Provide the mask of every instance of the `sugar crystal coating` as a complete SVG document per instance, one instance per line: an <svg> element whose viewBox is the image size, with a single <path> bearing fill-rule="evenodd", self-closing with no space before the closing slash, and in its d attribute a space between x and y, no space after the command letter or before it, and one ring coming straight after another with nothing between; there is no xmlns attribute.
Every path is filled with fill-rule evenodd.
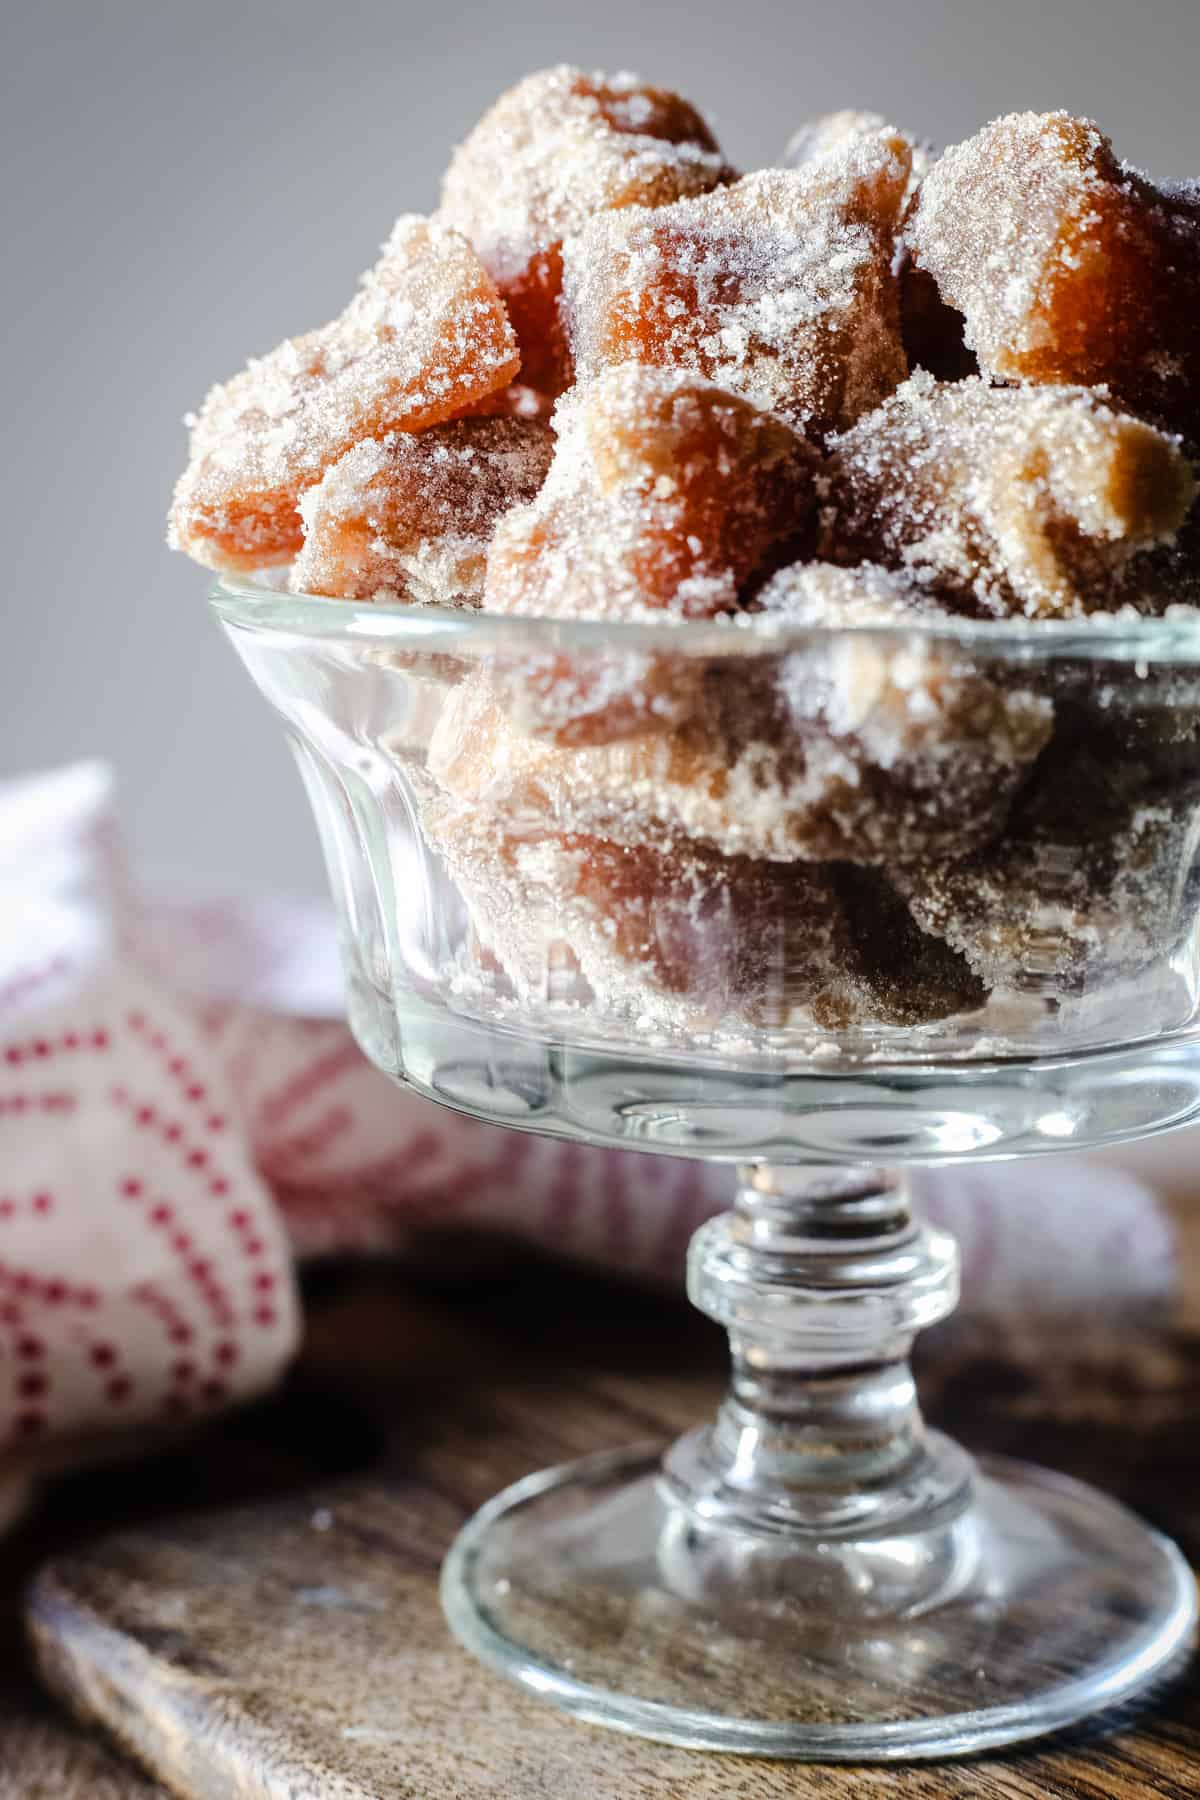
<svg viewBox="0 0 1200 1800"><path fill-rule="evenodd" d="M499 98L456 151L443 180L440 215L472 241L504 297L520 344L525 379L539 389L555 394L569 384L572 366L558 308L562 269L561 241L599 211L636 204L654 206L706 191L730 174L707 124L689 103L670 91L649 86L628 72L609 77L562 65L530 75Z"/></svg>
<svg viewBox="0 0 1200 1800"><path fill-rule="evenodd" d="M981 369L997 378L1105 386L1124 404L1184 432L1195 431L1200 406L1200 188L1159 188L1116 159L1109 141L1092 121L1055 112L1014 114L998 119L967 141L945 152L925 177L904 235L919 266L935 278L943 298L961 312Z"/></svg>
<svg viewBox="0 0 1200 1800"><path fill-rule="evenodd" d="M410 215L400 218L380 258L343 314L329 325L283 344L210 392L193 427L189 463L175 491L169 526L170 543L211 568L246 569L289 561L301 548L300 496L356 443L395 431L416 432L447 419L512 381L518 366L515 340L492 280L464 238L437 222Z"/></svg>
<svg viewBox="0 0 1200 1800"><path fill-rule="evenodd" d="M849 145L862 138L893 130L882 115L868 110L845 108L805 120L788 140L783 159L784 167L800 168L841 152Z"/></svg>
<svg viewBox="0 0 1200 1800"><path fill-rule="evenodd" d="M1174 439L1144 422L1113 410L1102 397L1080 388L994 389L977 378L941 385L922 371L833 444L835 457L825 547L840 560L866 559L905 571L961 610L983 614L1076 615L1118 603L1118 586L1139 552L1171 542L1193 502L1195 484L1189 462Z"/></svg>
<svg viewBox="0 0 1200 1800"><path fill-rule="evenodd" d="M887 131L862 137L800 170L763 170L702 197L663 207L600 214L564 246L564 308L581 379L625 360L681 369L743 395L813 436L844 427L884 398L908 372L900 334L898 289L892 269L895 227L911 170L911 149L901 135Z"/></svg>
<svg viewBox="0 0 1200 1800"><path fill-rule="evenodd" d="M580 830L632 846L686 838L730 855L878 863L983 841L999 828L1016 789L1049 736L1052 710L1046 699L978 672L965 656L912 629L937 609L914 598L905 582L882 572L813 566L781 573L763 593L764 604L792 628L782 649L760 656L695 659L682 724L564 748L523 731L505 706L505 693L484 673L451 695L429 743L428 770L455 799L555 829ZM827 631L831 623L879 627L877 634ZM810 628L816 635L811 644L791 640Z"/></svg>
<svg viewBox="0 0 1200 1800"><path fill-rule="evenodd" d="M416 434L395 434L358 444L336 462L300 502L306 542L291 571L292 590L344 598L388 597L427 602L478 602L482 592L486 552L498 520L512 507L535 497L551 460L552 437L548 426L537 420L497 416L455 420Z"/></svg>

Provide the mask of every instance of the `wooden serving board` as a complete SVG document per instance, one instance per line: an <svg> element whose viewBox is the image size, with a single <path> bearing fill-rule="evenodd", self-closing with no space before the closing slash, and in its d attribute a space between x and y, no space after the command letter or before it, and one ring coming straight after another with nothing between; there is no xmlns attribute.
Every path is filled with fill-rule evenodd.
<svg viewBox="0 0 1200 1800"><path fill-rule="evenodd" d="M435 1298L382 1271L344 1278L316 1301L306 1355L287 1394L223 1429L144 1478L161 1516L52 1559L35 1579L27 1619L42 1675L83 1720L98 1722L171 1792L199 1800L447 1800L767 1800L804 1794L858 1800L971 1796L976 1800L1103 1800L1200 1794L1200 1678L1193 1670L1139 1711L1033 1750L967 1763L884 1769L810 1767L684 1752L579 1724L524 1696L462 1653L443 1626L437 1595L438 1563L458 1524L482 1501L517 1475L586 1451L672 1433L708 1412L721 1390L723 1340L674 1301L652 1301L606 1283L523 1267L478 1293ZM1099 1482L1176 1535L1195 1561L1200 1552L1200 1333L1194 1317L1149 1334L1000 1339L949 1327L922 1359L929 1412L980 1448L1016 1452Z"/></svg>

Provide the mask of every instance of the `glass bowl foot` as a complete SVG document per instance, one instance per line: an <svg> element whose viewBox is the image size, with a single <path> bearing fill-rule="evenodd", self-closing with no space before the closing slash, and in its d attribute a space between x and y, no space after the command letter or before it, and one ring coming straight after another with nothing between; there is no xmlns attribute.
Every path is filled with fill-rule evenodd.
<svg viewBox="0 0 1200 1800"><path fill-rule="evenodd" d="M863 1761L945 1757L1019 1741L1068 1725L1140 1692L1175 1661L1191 1636L1196 1613L1196 1582L1176 1548L1118 1504L1076 1481L1003 1458L981 1461L967 1499L890 1536L750 1529L699 1514L664 1469L661 1446L595 1455L521 1480L480 1510L458 1537L446 1562L442 1596L451 1627L467 1649L520 1685L587 1721L690 1747L814 1760Z"/></svg>

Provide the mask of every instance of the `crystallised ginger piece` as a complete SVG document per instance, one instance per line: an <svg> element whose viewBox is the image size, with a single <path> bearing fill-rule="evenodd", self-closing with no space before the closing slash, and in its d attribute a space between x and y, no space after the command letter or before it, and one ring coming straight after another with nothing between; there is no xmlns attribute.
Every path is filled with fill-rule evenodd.
<svg viewBox="0 0 1200 1800"><path fill-rule="evenodd" d="M486 603L489 610L526 615L602 619L704 618L736 608L742 588L787 547L811 533L815 509L816 455L788 426L739 398L679 372L625 365L607 370L561 399L555 417L557 443L550 473L535 502L506 516L489 552Z"/></svg>
<svg viewBox="0 0 1200 1800"><path fill-rule="evenodd" d="M965 346L962 316L944 302L932 277L916 267L902 243L898 263L902 339L909 366L926 368L940 379L957 380L979 371L974 356ZM800 168L841 152L858 141L896 132L881 115L868 111L842 110L809 120L790 139L784 157L786 166ZM920 184L937 157L933 147L904 133L911 150L912 164L901 215L909 214Z"/></svg>
<svg viewBox="0 0 1200 1800"><path fill-rule="evenodd" d="M522 834L488 809L434 805L424 808L423 825L466 899L479 938L508 974L523 1003L543 1002L564 948L569 948L588 985L597 1017L637 1019L666 1031L709 1031L723 1025L784 1022L796 1008L843 1011L839 985L844 924L828 873L716 855L694 845L624 846L581 832Z"/></svg>
<svg viewBox="0 0 1200 1800"><path fill-rule="evenodd" d="M626 620L705 618L736 609L746 587L810 541L816 517L816 453L787 426L744 401L685 375L628 365L608 370L560 401L555 420L558 439L550 474L536 501L502 519L489 552L485 599L487 610L531 616ZM674 725L693 707L694 667L670 653L602 648L525 654L500 670L525 727L567 743L605 742L642 729Z"/></svg>
<svg viewBox="0 0 1200 1800"><path fill-rule="evenodd" d="M168 541L209 567L237 570L288 562L302 547L299 497L356 443L395 431L418 432L451 417L511 382L519 367L515 340L493 282L464 238L441 224L412 215L400 218L380 258L343 314L329 325L287 342L210 392L193 426L188 466L175 491Z"/></svg>
<svg viewBox="0 0 1200 1800"><path fill-rule="evenodd" d="M1160 188L1116 159L1109 141L1092 121L1054 112L1009 114L944 154L925 177L904 235L917 263L935 279L942 297L965 316L967 340L985 373L1007 380L1107 386L1118 401L1196 439L1200 425L1200 188Z"/></svg>
<svg viewBox="0 0 1200 1800"><path fill-rule="evenodd" d="M936 157L932 146L906 132L900 132L880 114L862 109L840 109L805 121L793 134L786 146L783 159L784 167L800 169L830 158L835 158L869 140L893 140L899 137L909 146L910 169L904 197L906 207L917 185Z"/></svg>
<svg viewBox="0 0 1200 1800"><path fill-rule="evenodd" d="M649 86L630 73L607 77L563 65L530 75L499 98L455 153L443 181L440 216L471 240L502 293L519 340L525 381L544 392L558 393L571 381L571 361L559 312L562 240L599 211L636 204L654 206L706 191L731 175L708 127L692 106L670 91Z"/></svg>
<svg viewBox="0 0 1200 1800"><path fill-rule="evenodd" d="M780 644L754 654L691 660L687 715L674 730L644 728L616 740L562 746L522 731L507 688L482 672L449 696L428 745L428 773L456 800L542 829L586 831L632 846L687 839L729 854L793 861L843 860L870 864L960 850L995 835L1015 792L1050 734L1051 704L1014 683L1007 687L920 629L938 621L937 607L918 599L902 579L877 571L811 565L782 572L763 592L763 605L780 622Z"/></svg>
<svg viewBox="0 0 1200 1800"><path fill-rule="evenodd" d="M338 460L300 502L306 542L290 573L292 591L353 599L384 597L436 603L480 601L487 548L498 519L513 505L529 502L538 491L550 462L552 437L548 426L538 421L500 416L452 421L415 434L396 434L360 443Z"/></svg>
<svg viewBox="0 0 1200 1800"><path fill-rule="evenodd" d="M908 372L900 334L898 287L892 269L895 227L911 170L911 148L900 134L888 131L860 137L800 170L763 170L707 195L650 211L632 208L598 216L564 247L564 306L581 379L625 360L680 369L739 393L815 438L846 426L889 394Z"/></svg>
<svg viewBox="0 0 1200 1800"><path fill-rule="evenodd" d="M1048 699L953 642L955 618L905 578L865 564L849 570L815 562L781 570L759 594L761 608L786 634L786 646L767 666L769 688L757 703L739 689L748 679L731 668L725 681L714 684L710 728L737 761L752 761L755 735L777 746L779 774L791 780L792 832L804 834L804 854L836 857L858 865L910 860L935 842L984 842L999 829L1013 797L1050 737L1054 712Z"/></svg>
<svg viewBox="0 0 1200 1800"><path fill-rule="evenodd" d="M977 378L941 385L922 371L833 444L834 462L825 530L827 552L839 561L867 560L907 572L960 610L988 615L1075 616L1114 605L1119 584L1133 581L1132 560L1152 546L1170 543L1192 504L1195 486L1190 466L1175 440L1140 420L1116 412L1092 391L1075 388L992 389Z"/></svg>
<svg viewBox="0 0 1200 1800"><path fill-rule="evenodd" d="M847 108L833 111L804 121L789 139L783 157L783 167L801 168L842 152L847 146L869 136L889 132L893 129L882 115L868 110Z"/></svg>

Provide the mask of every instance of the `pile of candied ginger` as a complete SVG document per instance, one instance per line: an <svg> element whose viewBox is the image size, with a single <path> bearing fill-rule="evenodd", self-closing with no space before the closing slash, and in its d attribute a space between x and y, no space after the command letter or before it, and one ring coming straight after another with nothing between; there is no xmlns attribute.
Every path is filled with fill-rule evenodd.
<svg viewBox="0 0 1200 1800"><path fill-rule="evenodd" d="M1142 611L1195 595L1200 552L1180 537L1195 489L1188 454L1200 432L1200 196L1195 188L1158 188L1120 163L1096 125L1063 114L1007 116L940 157L873 114L837 113L796 133L783 166L738 177L689 103L627 75L609 79L562 67L531 76L498 101L454 154L433 217L404 216L342 316L281 346L211 392L193 426L191 456L171 507L171 542L217 570L250 570L290 562L294 589L338 597L477 603L500 612L634 618L661 611L693 619L756 606L768 577L785 566L816 562L896 570L948 607L973 615L1071 615L1130 604Z"/></svg>
<svg viewBox="0 0 1200 1800"><path fill-rule="evenodd" d="M1010 115L940 154L871 113L837 112L797 131L780 166L737 175L694 107L669 91L562 67L532 75L498 100L450 160L436 214L403 217L342 316L257 360L206 398L170 514L171 543L219 571L286 567L298 594L475 606L518 617L686 621L768 612L803 627L887 627L974 618L1068 619L1200 602L1200 522L1193 459L1200 450L1200 186L1159 186L1120 162L1096 125L1063 113ZM514 674L475 672L449 695L421 762L434 787L422 822L471 900L475 925L520 988L543 988L548 945L563 939L595 990L690 1029L699 1018L920 1022L978 1008L996 987L1059 992L1149 963L1183 927L1179 893L1193 813L1177 777L1200 729L1196 697L1159 731L1081 691L1004 673L927 639L892 657L870 647L708 670L680 655L530 656ZM531 842L496 821L542 821Z"/></svg>

